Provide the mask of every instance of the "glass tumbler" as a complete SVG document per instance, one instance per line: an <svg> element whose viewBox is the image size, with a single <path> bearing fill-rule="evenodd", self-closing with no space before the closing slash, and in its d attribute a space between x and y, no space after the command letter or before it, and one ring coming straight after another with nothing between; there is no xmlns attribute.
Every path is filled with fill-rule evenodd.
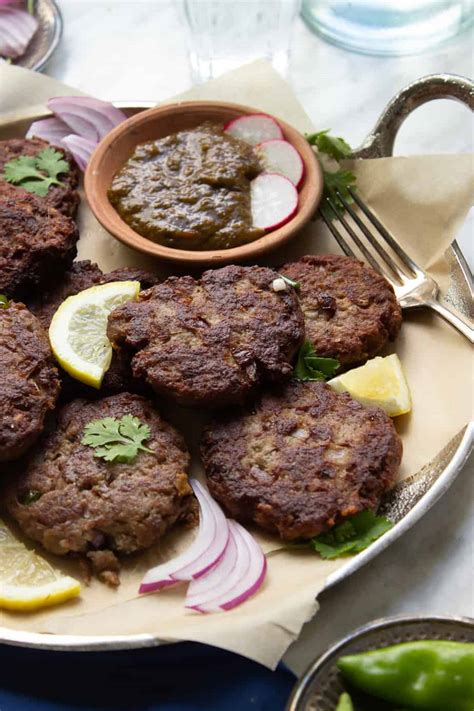
<svg viewBox="0 0 474 711"><path fill-rule="evenodd" d="M361 53L379 55L401 55L422 52L452 37L473 24L474 0L303 0L302 15L308 25L325 39L344 48Z"/></svg>
<svg viewBox="0 0 474 711"><path fill-rule="evenodd" d="M288 66L292 22L300 10L300 0L183 0L182 6L188 30L188 44L190 61L194 82L203 82L220 75L240 65L262 57L267 58L279 72L285 76Z"/></svg>

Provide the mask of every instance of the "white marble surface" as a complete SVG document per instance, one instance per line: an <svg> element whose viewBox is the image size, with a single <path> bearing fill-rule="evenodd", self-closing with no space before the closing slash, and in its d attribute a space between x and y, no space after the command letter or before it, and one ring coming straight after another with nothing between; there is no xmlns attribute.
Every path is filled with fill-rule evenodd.
<svg viewBox="0 0 474 711"><path fill-rule="evenodd" d="M375 560L348 580L322 595L320 612L289 651L285 658L295 671L301 672L326 646L358 625L377 617L400 613L425 613L474 615L473 546L474 521L473 466L467 466L446 495L415 527ZM62 43L45 72L71 85L104 99L160 100L184 90L191 85L184 34L175 2L124 1L58 0L64 15L65 29ZM411 81L428 73L448 72L473 75L472 37L465 34L444 47L421 56L392 59L373 58L345 52L321 41L298 18L294 28L289 79L300 100L318 128L330 127L353 145L358 145L375 122L379 113L394 93ZM472 118L467 110L453 102L442 101L420 108L402 128L395 151L401 154L472 151ZM461 243L472 259L472 219L462 228Z"/></svg>

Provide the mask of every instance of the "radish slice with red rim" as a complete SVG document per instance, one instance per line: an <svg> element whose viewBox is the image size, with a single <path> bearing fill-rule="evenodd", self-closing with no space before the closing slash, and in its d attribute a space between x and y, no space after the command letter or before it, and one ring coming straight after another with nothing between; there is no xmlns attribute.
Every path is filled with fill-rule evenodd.
<svg viewBox="0 0 474 711"><path fill-rule="evenodd" d="M190 584L185 602L186 607L203 612L213 612L229 610L244 602L259 589L265 579L266 571L266 559L261 547L248 531L235 521L229 520L230 538L224 555L214 569L208 574L211 578L211 584L206 580L206 576Z"/></svg>
<svg viewBox="0 0 474 711"><path fill-rule="evenodd" d="M83 171L85 171L90 158L97 145L97 143L86 139L74 134L70 134L62 139L61 143L65 148L69 150L78 166Z"/></svg>
<svg viewBox="0 0 474 711"><path fill-rule="evenodd" d="M282 175L274 173L262 173L250 182L251 196L251 207L253 226L266 230L275 229L289 221L297 211L298 205L298 193L295 186L289 179Z"/></svg>
<svg viewBox="0 0 474 711"><path fill-rule="evenodd" d="M155 591L179 581L190 580L202 576L217 563L225 551L229 536L229 528L227 520L221 509L208 492L197 480L189 480L200 506L200 519L198 535L189 548L177 557L151 569L146 573L139 588L139 592L143 593Z"/></svg>
<svg viewBox="0 0 474 711"><path fill-rule="evenodd" d="M283 139L284 137L280 127L275 119L265 114L252 114L239 117L229 122L224 128L225 131L234 137L240 139L253 146L261 143L264 141L272 139Z"/></svg>
<svg viewBox="0 0 474 711"><path fill-rule="evenodd" d="M10 4L3 3L0 7L0 55L6 56L12 58L17 58L23 55L32 38L38 29L39 24L37 18L25 11Z"/></svg>
<svg viewBox="0 0 474 711"><path fill-rule="evenodd" d="M300 185L304 174L304 163L298 151L287 141L279 139L273 139L260 143L255 149L259 159L266 172L274 173L278 173L286 177L297 187Z"/></svg>
<svg viewBox="0 0 474 711"><path fill-rule="evenodd" d="M52 117L37 121L36 121L31 124L26 136L27 139L36 137L45 140L54 145L60 146L63 138L71 134L71 130L66 124L56 117Z"/></svg>
<svg viewBox="0 0 474 711"><path fill-rule="evenodd" d="M99 141L115 127L126 119L125 114L110 103L89 97L75 96L65 96L51 98L47 103L48 108L65 123L70 127L70 133L74 133L90 141Z"/></svg>

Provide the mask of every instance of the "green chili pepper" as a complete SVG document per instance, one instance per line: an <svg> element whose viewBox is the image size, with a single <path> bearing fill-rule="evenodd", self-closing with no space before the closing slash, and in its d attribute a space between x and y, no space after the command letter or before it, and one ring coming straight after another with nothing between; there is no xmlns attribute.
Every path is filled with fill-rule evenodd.
<svg viewBox="0 0 474 711"><path fill-rule="evenodd" d="M348 693L343 692L339 698L337 707L336 707L335 711L355 711L351 699Z"/></svg>
<svg viewBox="0 0 474 711"><path fill-rule="evenodd" d="M378 698L415 709L425 709L431 711L474 711L474 643L465 643L432 640L408 642L364 653L341 657L336 664L344 677L357 688Z"/></svg>

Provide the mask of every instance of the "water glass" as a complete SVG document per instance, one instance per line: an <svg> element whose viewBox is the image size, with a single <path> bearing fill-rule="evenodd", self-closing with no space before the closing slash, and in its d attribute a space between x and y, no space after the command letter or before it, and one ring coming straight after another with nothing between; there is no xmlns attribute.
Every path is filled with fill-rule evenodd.
<svg viewBox="0 0 474 711"><path fill-rule="evenodd" d="M182 6L188 30L188 41L190 62L194 81L203 82L255 59L265 56L282 75L287 73L292 23L300 8L300 0L183 0Z"/></svg>
<svg viewBox="0 0 474 711"><path fill-rule="evenodd" d="M342 47L365 54L388 55L401 55L421 52L446 40L473 24L474 0L303 0L302 15L311 28L327 40Z"/></svg>

